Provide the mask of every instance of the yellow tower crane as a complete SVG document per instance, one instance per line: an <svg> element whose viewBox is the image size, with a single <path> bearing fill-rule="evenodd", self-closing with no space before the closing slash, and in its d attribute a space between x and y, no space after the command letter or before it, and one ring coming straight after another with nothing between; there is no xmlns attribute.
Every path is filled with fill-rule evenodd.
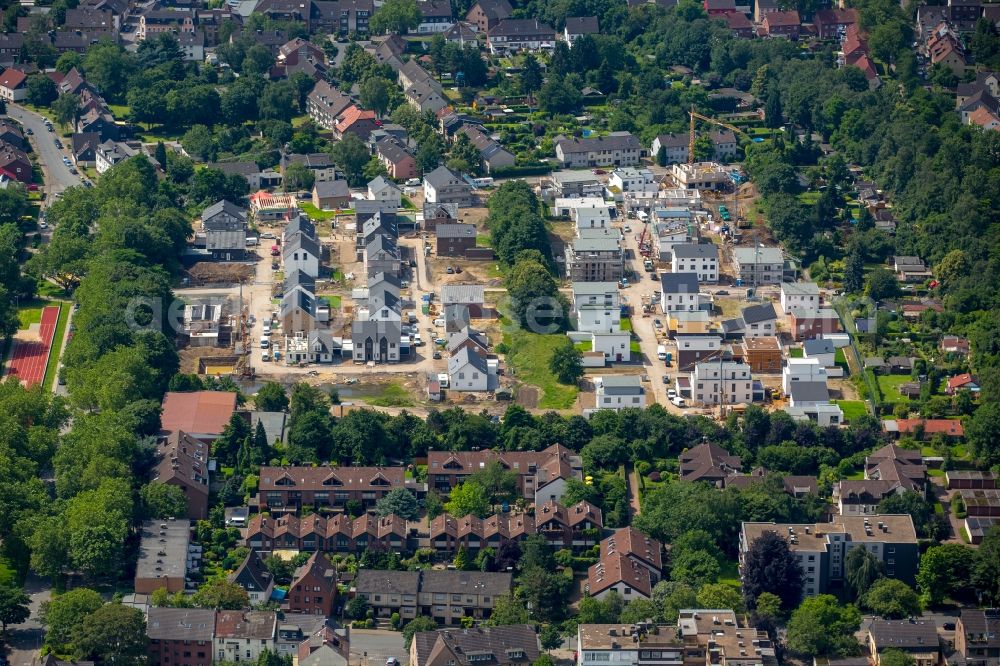
<svg viewBox="0 0 1000 666"><path fill-rule="evenodd" d="M708 123L722 127L739 134L746 135L743 130L735 126L712 118L699 113L695 109L693 105L689 111L690 122L689 139L689 158L688 163L692 165L695 161L695 141L696 137L695 128L695 120L699 119Z"/></svg>

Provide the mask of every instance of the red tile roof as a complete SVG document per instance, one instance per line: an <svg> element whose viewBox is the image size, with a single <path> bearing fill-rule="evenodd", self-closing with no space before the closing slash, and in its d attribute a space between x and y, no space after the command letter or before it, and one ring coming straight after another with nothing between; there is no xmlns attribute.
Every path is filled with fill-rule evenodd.
<svg viewBox="0 0 1000 666"><path fill-rule="evenodd" d="M203 435L220 435L229 421L236 408L236 393L227 391L199 391L195 392L169 392L164 396L161 423L162 430L169 432L183 431L197 437Z"/></svg>
<svg viewBox="0 0 1000 666"><path fill-rule="evenodd" d="M22 71L12 68L8 68L0 77L0 86L12 90L16 89L26 82L27 75Z"/></svg>
<svg viewBox="0 0 1000 666"><path fill-rule="evenodd" d="M914 432L917 426L922 426L925 434L931 435L940 433L947 435L959 437L964 436L964 430L961 422L957 420L945 419L897 419L896 421L899 434L908 434Z"/></svg>

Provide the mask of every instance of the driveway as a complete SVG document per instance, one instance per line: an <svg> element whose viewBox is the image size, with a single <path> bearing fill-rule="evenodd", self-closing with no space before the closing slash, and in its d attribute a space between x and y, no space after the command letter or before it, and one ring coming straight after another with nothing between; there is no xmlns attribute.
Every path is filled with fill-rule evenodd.
<svg viewBox="0 0 1000 666"><path fill-rule="evenodd" d="M30 598L30 616L28 620L18 625L9 625L7 631L7 642L9 646L9 652L8 656L11 666L31 666L43 641L44 635L44 630L38 619L41 604L51 598L51 589L47 580L39 578L30 574L25 582L24 589Z"/></svg>
<svg viewBox="0 0 1000 666"><path fill-rule="evenodd" d="M654 291L660 290L660 283L650 279L650 274L643 269L643 257L639 254L638 239L642 232L642 223L635 220L622 219L618 224L622 230L624 237L623 246L626 252L626 266L638 279L620 292L622 299L626 299L632 310L631 320L634 333L639 339L644 370L651 383L650 391L654 401L672 413L681 414L686 413L667 400L667 389L673 387L673 380L664 363L657 358L657 348L660 343L653 323L655 319L666 320L656 307L649 317L643 317L642 309L643 299L650 300ZM670 376L670 385L664 384L663 380L664 376ZM631 232L624 232L625 224L633 228Z"/></svg>
<svg viewBox="0 0 1000 666"><path fill-rule="evenodd" d="M62 158L71 156L67 151L56 148L54 142L57 137L56 133L47 130L42 116L15 104L8 104L7 109L8 116L20 122L25 129L31 129L34 135L30 137L39 165L42 169L45 178L46 190L50 196L54 196L67 188L80 185L82 180L78 176L71 173L68 166L63 163Z"/></svg>
<svg viewBox="0 0 1000 666"><path fill-rule="evenodd" d="M383 666L388 658L393 657L397 659L402 666L406 666L408 659L408 654L404 646L404 640L400 632L381 630L366 630L352 629L350 635L350 649L351 663L356 663L362 666Z"/></svg>

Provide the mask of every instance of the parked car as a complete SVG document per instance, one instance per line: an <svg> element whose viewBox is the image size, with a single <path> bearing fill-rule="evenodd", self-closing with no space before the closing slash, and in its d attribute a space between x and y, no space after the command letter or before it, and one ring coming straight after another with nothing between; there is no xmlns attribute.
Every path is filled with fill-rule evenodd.
<svg viewBox="0 0 1000 666"><path fill-rule="evenodd" d="M680 408L686 407L686 403L684 399L680 397L674 397L671 401L674 405Z"/></svg>
<svg viewBox="0 0 1000 666"><path fill-rule="evenodd" d="M667 396L669 400L673 401L677 396L676 390L674 389L669 389L667 392ZM666 375L664 378L666 379Z"/></svg>
<svg viewBox="0 0 1000 666"><path fill-rule="evenodd" d="M658 319L654 319L654 320L653 324L655 328L662 328L663 326L662 322Z"/></svg>
<svg viewBox="0 0 1000 666"><path fill-rule="evenodd" d="M437 360L442 358L441 352L439 350L435 350L432 355L433 359Z"/></svg>

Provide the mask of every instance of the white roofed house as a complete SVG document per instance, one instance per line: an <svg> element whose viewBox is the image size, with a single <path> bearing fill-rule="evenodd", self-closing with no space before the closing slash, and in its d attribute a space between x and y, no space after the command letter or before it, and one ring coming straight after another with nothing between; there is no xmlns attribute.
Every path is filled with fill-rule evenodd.
<svg viewBox="0 0 1000 666"><path fill-rule="evenodd" d="M618 410L628 408L644 408L646 404L646 393L639 376L633 375L624 376L606 375L594 378L595 391L596 395L595 409L613 409Z"/></svg>
<svg viewBox="0 0 1000 666"><path fill-rule="evenodd" d="M631 358L630 344L631 340L631 333L627 331L615 331L611 332L595 331L591 333L591 348L593 352L603 353L606 362L630 362Z"/></svg>
<svg viewBox="0 0 1000 666"><path fill-rule="evenodd" d="M696 244L682 244L674 245L672 252L673 259L671 267L671 273L696 273L699 282L714 283L718 282L719 276L719 251L716 245L709 243L700 243Z"/></svg>
<svg viewBox="0 0 1000 666"><path fill-rule="evenodd" d="M576 320L576 330L587 332L616 332L620 330L620 321L621 317L620 298L617 283L613 282L574 282L572 286L573 310Z"/></svg>

